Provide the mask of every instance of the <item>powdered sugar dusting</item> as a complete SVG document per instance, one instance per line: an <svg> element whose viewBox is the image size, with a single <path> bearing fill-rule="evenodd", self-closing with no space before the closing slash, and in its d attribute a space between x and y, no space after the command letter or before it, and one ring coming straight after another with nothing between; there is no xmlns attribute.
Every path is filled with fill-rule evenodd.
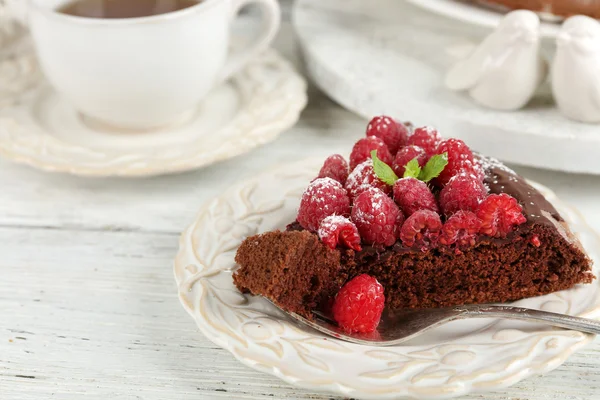
<svg viewBox="0 0 600 400"><path fill-rule="evenodd" d="M361 239L356 226L351 220L342 216L334 214L325 218L321 223L318 232L318 234L323 243L332 249L336 248L338 244L342 244L349 248L359 251L361 250Z"/></svg>
<svg viewBox="0 0 600 400"><path fill-rule="evenodd" d="M355 208L356 212L352 216L354 221L357 222L369 224L385 215L383 212L383 205L385 201L389 201L390 199L387 195L382 192L381 191L371 187L366 188L371 194L371 208L368 213L359 207Z"/></svg>
<svg viewBox="0 0 600 400"><path fill-rule="evenodd" d="M347 218L340 215L332 215L322 220L318 233L321 238L328 232L335 230L336 227L342 225L346 223L351 223L350 219Z"/></svg>
<svg viewBox="0 0 600 400"><path fill-rule="evenodd" d="M355 223L362 238L366 243L390 246L396 242L397 236L397 224L400 213L399 208L391 198L380 190L375 188L368 188L359 195L356 199L352 210L351 219Z"/></svg>
<svg viewBox="0 0 600 400"><path fill-rule="evenodd" d="M311 231L317 231L322 220L326 217L335 214L348 215L350 211L350 200L344 187L337 181L328 177L323 178L318 178L311 182L303 194L301 201L297 219L301 226Z"/></svg>
<svg viewBox="0 0 600 400"><path fill-rule="evenodd" d="M480 165L485 171L489 171L493 169L497 169L501 170L510 174L514 177L514 181L518 181L516 172L508 167L503 163L497 159L492 157L484 157L480 156L478 161Z"/></svg>
<svg viewBox="0 0 600 400"><path fill-rule="evenodd" d="M380 189L387 192L391 191L391 187L379 180L374 171L373 165L373 161L370 159L358 165L350 174L346 182L345 187L350 197L354 198L367 189L373 187Z"/></svg>

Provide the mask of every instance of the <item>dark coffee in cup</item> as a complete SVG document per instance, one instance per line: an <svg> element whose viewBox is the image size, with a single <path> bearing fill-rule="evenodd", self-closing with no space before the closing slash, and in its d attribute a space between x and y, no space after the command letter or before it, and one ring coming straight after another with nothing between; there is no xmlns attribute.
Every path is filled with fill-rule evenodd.
<svg viewBox="0 0 600 400"><path fill-rule="evenodd" d="M188 8L198 4L201 0L75 0L57 9L58 12L69 15L81 17L106 19L127 18L136 18L164 14Z"/></svg>

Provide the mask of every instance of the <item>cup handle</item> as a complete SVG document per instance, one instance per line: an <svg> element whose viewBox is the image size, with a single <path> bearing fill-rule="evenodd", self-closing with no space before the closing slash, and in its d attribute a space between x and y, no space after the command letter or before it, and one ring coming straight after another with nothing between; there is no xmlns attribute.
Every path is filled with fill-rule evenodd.
<svg viewBox="0 0 600 400"><path fill-rule="evenodd" d="M272 43L279 28L281 20L280 8L277 0L233 0L232 15L232 19L236 17L242 7L248 4L255 4L260 7L263 14L262 31L254 41L245 48L230 55L219 77L219 82L225 81L241 69L253 58L259 53L265 50Z"/></svg>

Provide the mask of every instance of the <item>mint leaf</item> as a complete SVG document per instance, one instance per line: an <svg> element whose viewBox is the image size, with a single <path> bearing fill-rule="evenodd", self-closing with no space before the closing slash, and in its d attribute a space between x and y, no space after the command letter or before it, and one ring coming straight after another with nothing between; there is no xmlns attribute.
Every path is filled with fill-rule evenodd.
<svg viewBox="0 0 600 400"><path fill-rule="evenodd" d="M421 173L421 168L420 166L417 158L414 158L406 164L405 169L405 171L403 177L406 178L412 178L419 179L419 177Z"/></svg>
<svg viewBox="0 0 600 400"><path fill-rule="evenodd" d="M419 179L425 182L428 182L433 179L439 176L444 169L448 163L448 156L447 153L432 156L422 170L419 176Z"/></svg>
<svg viewBox="0 0 600 400"><path fill-rule="evenodd" d="M373 165L374 171L378 178L385 183L389 185L393 185L398 179L392 168L382 161L377 157L377 151L372 149L371 156L373 161Z"/></svg>

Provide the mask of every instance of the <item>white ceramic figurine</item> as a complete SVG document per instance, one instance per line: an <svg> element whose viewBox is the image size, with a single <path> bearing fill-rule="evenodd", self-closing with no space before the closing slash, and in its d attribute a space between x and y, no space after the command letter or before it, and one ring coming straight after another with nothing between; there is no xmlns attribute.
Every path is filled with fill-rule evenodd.
<svg viewBox="0 0 600 400"><path fill-rule="evenodd" d="M594 19L584 16L575 16L568 19L563 25L557 39L557 52L554 60L552 74L552 84L554 96L558 106L564 115L574 120L591 123L600 123L600 23Z"/></svg>
<svg viewBox="0 0 600 400"><path fill-rule="evenodd" d="M519 10L510 13L504 18L495 31L491 34L463 60L457 63L447 74L445 84L449 89L459 91L468 91L472 98L480 104L493 109L504 110L514 110L524 107L533 96L539 86L547 78L548 66L540 52L539 18L535 13L525 10Z"/></svg>

